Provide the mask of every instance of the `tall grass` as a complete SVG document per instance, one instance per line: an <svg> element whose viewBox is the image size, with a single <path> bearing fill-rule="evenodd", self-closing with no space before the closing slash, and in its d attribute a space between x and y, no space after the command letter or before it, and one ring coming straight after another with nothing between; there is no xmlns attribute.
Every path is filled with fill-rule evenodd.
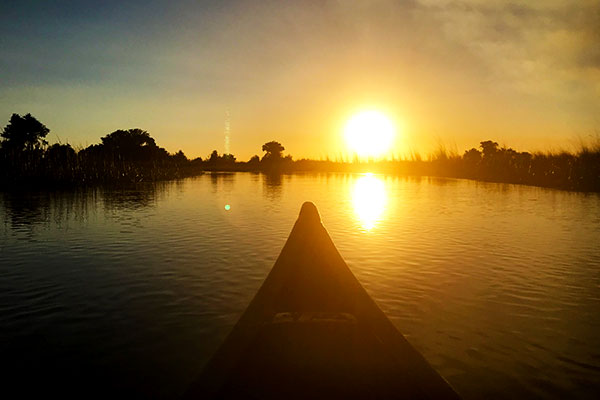
<svg viewBox="0 0 600 400"><path fill-rule="evenodd" d="M315 172L327 171L336 172L373 172L465 178L486 181L522 184L581 191L600 192L600 140L580 146L576 152L519 152L488 140L460 155L441 146L425 158L414 152L406 159L388 161L330 160L292 160L291 156L269 161L261 160L255 155L249 162L238 162L233 155L214 156L210 159L188 160L183 153L169 154L161 148L152 152L141 152L135 157L113 152L107 152L93 146L76 151L67 145L55 145L48 148L17 152L0 149L0 188L18 185L49 186L79 186L105 184L125 184L173 179L199 174L205 171L260 171L270 173L285 173L298 171Z"/></svg>

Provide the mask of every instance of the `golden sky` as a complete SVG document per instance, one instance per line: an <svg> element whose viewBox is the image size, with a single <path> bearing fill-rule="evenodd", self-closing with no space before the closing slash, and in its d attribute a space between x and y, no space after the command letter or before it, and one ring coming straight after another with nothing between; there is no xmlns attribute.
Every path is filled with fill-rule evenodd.
<svg viewBox="0 0 600 400"><path fill-rule="evenodd" d="M361 109L376 109L388 115L398 127L393 152L398 157L412 150L427 154L440 144L460 152L490 138L519 150L567 149L600 130L600 0L520 2L471 0L457 1L435 0L379 1L266 1L176 2L157 1L133 2L93 1L23 2L0 6L0 95L0 117L4 126L12 113L32 113L51 129L50 140L84 146L99 142L99 138L115 130L138 127L149 131L161 146L172 152L182 149L189 157L208 155L214 148L223 153L225 119L229 111L231 150L241 161L260 153L262 143L278 139L295 158L335 158L348 153L343 138L344 122Z"/></svg>

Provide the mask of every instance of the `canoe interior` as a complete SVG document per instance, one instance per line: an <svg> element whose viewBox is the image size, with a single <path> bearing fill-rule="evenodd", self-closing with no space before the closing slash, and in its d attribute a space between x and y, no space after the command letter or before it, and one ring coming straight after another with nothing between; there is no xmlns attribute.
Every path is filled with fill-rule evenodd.
<svg viewBox="0 0 600 400"><path fill-rule="evenodd" d="M356 399L428 399L432 398L459 399L458 395L448 384L406 340L383 313L356 279L340 255L322 224L315 206L311 203L305 203L290 235L272 270L248 307L225 341L187 392L185 398L254 399L337 398Z"/></svg>

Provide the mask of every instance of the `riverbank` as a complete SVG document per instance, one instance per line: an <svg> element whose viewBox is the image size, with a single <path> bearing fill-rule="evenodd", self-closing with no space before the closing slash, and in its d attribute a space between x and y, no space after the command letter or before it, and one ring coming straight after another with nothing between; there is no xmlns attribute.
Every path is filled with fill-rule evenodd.
<svg viewBox="0 0 600 400"><path fill-rule="evenodd" d="M158 145L148 132L138 128L115 131L101 138L101 143L77 150L67 144L54 144L49 146L45 138L50 130L28 113L24 118L14 113L9 123L4 129L0 143L0 190L18 187L47 188L61 188L103 185L122 185L178 179L201 174L207 171L241 171L274 174L301 172L322 172L375 173L462 178L493 182L518 184L587 192L600 192L600 138L591 145L582 145L578 152L540 153L519 152L490 140L480 142L479 147L469 149L461 155L442 148L424 159L417 153L408 158L387 160L363 159L314 160L306 159L294 160L290 154L283 156L284 146L275 140L262 145L263 156L254 155L246 162L238 161L233 154L219 154L215 149L205 160L200 157L191 160L180 150L173 154Z"/></svg>

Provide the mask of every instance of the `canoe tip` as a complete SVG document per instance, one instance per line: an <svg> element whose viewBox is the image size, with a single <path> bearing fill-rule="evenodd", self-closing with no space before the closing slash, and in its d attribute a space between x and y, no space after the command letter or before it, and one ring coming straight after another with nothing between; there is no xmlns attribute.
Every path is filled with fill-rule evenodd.
<svg viewBox="0 0 600 400"><path fill-rule="evenodd" d="M313 202L308 201L303 203L300 212L298 219L299 221L314 222L320 223L320 216L318 211Z"/></svg>

